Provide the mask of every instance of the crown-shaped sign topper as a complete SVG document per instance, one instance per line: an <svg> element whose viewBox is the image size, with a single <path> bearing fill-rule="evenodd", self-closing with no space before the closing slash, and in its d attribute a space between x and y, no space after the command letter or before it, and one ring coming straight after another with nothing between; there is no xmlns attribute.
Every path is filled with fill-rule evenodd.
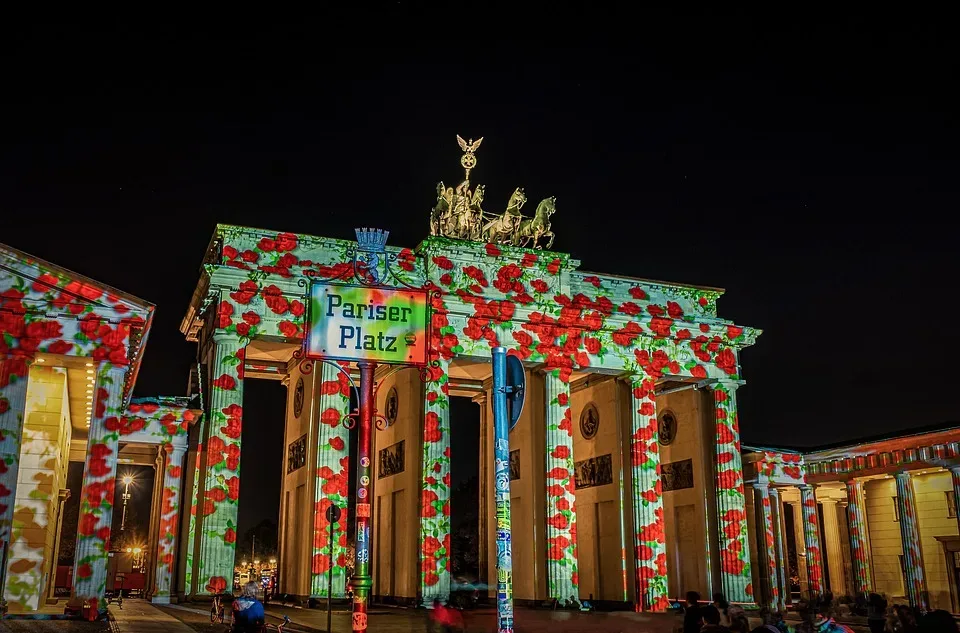
<svg viewBox="0 0 960 633"><path fill-rule="evenodd" d="M386 243L390 233L388 230L378 229L365 228L356 228L355 232L359 248L363 250L382 252L385 251Z"/></svg>
<svg viewBox="0 0 960 633"><path fill-rule="evenodd" d="M505 211L502 215L488 214L481 207L486 187L482 185L471 188L470 175L477 163L475 153L484 139L466 141L457 134L458 144L464 153L460 161L465 171L465 178L456 188L446 187L442 181L437 185L437 202L432 210L430 224L431 234L450 238L537 248L551 248L555 237L551 230L550 217L555 211L555 197L546 198L539 203L532 218L521 214L520 210L527 200L523 188L517 188L510 197ZM547 239L545 247L538 244L541 239Z"/></svg>

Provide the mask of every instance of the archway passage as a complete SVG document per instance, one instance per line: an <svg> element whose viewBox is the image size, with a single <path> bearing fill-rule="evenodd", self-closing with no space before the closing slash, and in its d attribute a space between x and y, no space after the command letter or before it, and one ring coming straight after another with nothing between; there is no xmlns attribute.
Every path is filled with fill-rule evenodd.
<svg viewBox="0 0 960 633"><path fill-rule="evenodd" d="M486 536L480 534L480 458L480 411L478 406L467 397L452 397L450 401L451 433L451 454L457 457L451 460L450 486L451 492L451 593L470 591L485 580L481 574L485 567L481 562L481 539Z"/></svg>
<svg viewBox="0 0 960 633"><path fill-rule="evenodd" d="M241 460L243 471L240 487L236 536L237 542L235 584L252 580L259 581L265 592L272 592L276 587L276 562L278 558L278 523L282 486L282 465L284 461L284 439L283 426L287 394L281 382L273 380L248 380L245 386L243 430L244 441L241 447Z"/></svg>

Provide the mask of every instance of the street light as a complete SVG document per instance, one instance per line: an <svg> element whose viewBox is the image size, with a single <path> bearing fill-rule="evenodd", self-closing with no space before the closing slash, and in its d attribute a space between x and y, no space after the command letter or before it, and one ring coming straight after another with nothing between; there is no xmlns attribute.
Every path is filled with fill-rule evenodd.
<svg viewBox="0 0 960 633"><path fill-rule="evenodd" d="M127 503L131 496L129 493L129 487L134 481L134 477L131 475L124 475L121 482L126 486L122 496L123 502L122 516L120 530L122 534L125 528L125 522L127 510Z"/></svg>

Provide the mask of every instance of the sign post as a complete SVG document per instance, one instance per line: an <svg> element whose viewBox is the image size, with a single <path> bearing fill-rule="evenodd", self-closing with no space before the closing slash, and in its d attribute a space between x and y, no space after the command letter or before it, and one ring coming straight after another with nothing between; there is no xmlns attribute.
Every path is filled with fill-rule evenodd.
<svg viewBox="0 0 960 633"><path fill-rule="evenodd" d="M512 547L510 494L509 431L516 423L522 410L525 382L522 364L516 357L507 357L505 347L496 347L492 349L493 369L493 405L494 417L496 509L497 527L497 599L498 633L513 633L514 619L512 585Z"/></svg>
<svg viewBox="0 0 960 633"><path fill-rule="evenodd" d="M329 555L328 578L327 611L327 629L328 633L332 633L331 623L332 611L331 600L332 594L333 574L334 558L333 560L334 546L334 524L341 518L341 511L339 506L331 504L327 509L325 515L329 525Z"/></svg>
<svg viewBox="0 0 960 633"><path fill-rule="evenodd" d="M428 293L423 289L390 287L383 285L390 273L390 259L385 248L389 232L377 229L357 228L357 248L354 254L354 277L360 285L339 284L314 281L310 286L304 356L308 359L355 362L360 372L359 411L345 416L343 423L349 428L358 425L355 565L353 578L352 631L363 633L368 629L368 603L372 586L370 537L373 499L371 449L374 418L386 421L375 409L375 373L378 363L425 366L427 361ZM328 516L331 526L331 569L333 564L333 519ZM330 591L328 587L328 632L331 626ZM332 570L327 583L332 586Z"/></svg>

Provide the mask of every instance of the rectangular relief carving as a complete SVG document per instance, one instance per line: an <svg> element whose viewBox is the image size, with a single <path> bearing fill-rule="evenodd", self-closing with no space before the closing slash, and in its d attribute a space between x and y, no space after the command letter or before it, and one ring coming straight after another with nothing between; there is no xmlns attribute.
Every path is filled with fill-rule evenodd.
<svg viewBox="0 0 960 633"><path fill-rule="evenodd" d="M612 459L611 454L591 458L581 461L575 463L575 481L577 489L581 489L605 485L613 483Z"/></svg>
<svg viewBox="0 0 960 633"><path fill-rule="evenodd" d="M665 463L661 465L661 474L662 488L663 492L693 488L694 486L692 459L677 461L678 462Z"/></svg>
<svg viewBox="0 0 960 633"><path fill-rule="evenodd" d="M288 446L287 475L294 472L306 464L307 442L307 436L306 434L293 442Z"/></svg>
<svg viewBox="0 0 960 633"><path fill-rule="evenodd" d="M403 472L405 467L404 446L404 440L380 450L378 454L378 479L382 479Z"/></svg>

